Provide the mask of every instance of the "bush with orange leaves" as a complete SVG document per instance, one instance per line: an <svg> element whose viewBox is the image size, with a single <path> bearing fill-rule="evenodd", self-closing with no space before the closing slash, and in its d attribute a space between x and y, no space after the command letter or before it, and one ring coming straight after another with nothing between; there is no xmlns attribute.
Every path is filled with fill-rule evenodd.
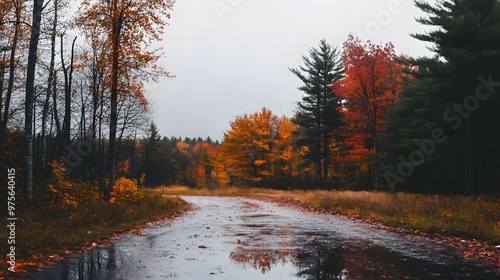
<svg viewBox="0 0 500 280"><path fill-rule="evenodd" d="M99 199L99 189L95 184L79 182L79 183L72 182L69 178L63 163L58 161L51 162L53 179L47 184L46 195L50 202L51 202L48 207L55 211L65 210L69 211L77 208L81 204L88 204L94 199Z"/></svg>
<svg viewBox="0 0 500 280"><path fill-rule="evenodd" d="M111 202L113 202L117 199L132 200L132 201L141 199L143 195L139 190L137 180L121 177L116 180L116 182L111 193Z"/></svg>

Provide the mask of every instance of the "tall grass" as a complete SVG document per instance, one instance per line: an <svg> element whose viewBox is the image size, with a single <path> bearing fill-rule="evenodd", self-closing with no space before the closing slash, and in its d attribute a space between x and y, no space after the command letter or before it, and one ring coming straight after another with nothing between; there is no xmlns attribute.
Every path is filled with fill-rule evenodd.
<svg viewBox="0 0 500 280"><path fill-rule="evenodd" d="M158 188L153 191L157 193L181 195L210 195L233 196L247 196L251 195L288 198L309 204L317 209L343 215L356 216L360 218L373 220L390 226L430 233L442 233L447 235L472 238L487 241L491 244L500 244L500 199L499 195L493 196L427 195L421 194L370 192L364 191L360 192L348 191L280 191L252 188L229 188L214 190L191 190L185 187Z"/></svg>
<svg viewBox="0 0 500 280"><path fill-rule="evenodd" d="M168 187L163 187L153 188L149 190L152 193L164 195L193 195L208 196L212 195L217 196L237 196L260 195L277 196L281 195L285 195L290 192L267 189L260 188L242 187L232 187L212 189L201 189L197 188L193 189L185 186L170 186Z"/></svg>
<svg viewBox="0 0 500 280"><path fill-rule="evenodd" d="M308 203L320 209L341 214L356 215L360 217L374 220L392 226L432 233L444 233L448 235L473 238L484 240L494 244L500 243L500 200L496 197L480 196L476 197L414 194L400 193L395 194L366 192L348 192L312 192L303 197L298 199Z"/></svg>

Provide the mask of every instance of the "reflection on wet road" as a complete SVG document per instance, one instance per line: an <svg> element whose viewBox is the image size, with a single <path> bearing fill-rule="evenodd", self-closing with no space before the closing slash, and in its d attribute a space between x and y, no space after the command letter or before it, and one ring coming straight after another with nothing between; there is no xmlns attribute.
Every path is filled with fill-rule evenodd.
<svg viewBox="0 0 500 280"><path fill-rule="evenodd" d="M305 213L264 202L240 198L198 197L182 197L197 206L197 210L176 221L168 222L143 230L142 235L129 235L93 251L66 259L59 265L23 279L235 279L239 280L248 279L398 279L500 279L500 272L493 267L463 257L463 251L416 236L408 236L386 231L338 217Z"/></svg>

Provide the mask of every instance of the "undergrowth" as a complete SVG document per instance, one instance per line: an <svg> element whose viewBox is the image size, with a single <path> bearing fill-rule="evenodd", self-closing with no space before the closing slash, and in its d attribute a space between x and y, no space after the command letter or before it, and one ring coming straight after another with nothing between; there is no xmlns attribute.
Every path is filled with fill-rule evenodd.
<svg viewBox="0 0 500 280"><path fill-rule="evenodd" d="M105 242L117 232L123 232L161 218L165 218L189 208L187 203L176 197L167 197L148 190L138 189L137 182L123 178L117 180L117 185L111 194L111 198L107 199L102 198L96 185L85 183L77 183L69 182L63 177L53 183L48 185L47 192L44 196L34 199L17 199L17 206L16 242L15 246L16 271L31 271L45 266L49 260L57 259L61 256L80 251L85 247L90 247L94 244ZM5 257L0 262L0 279L7 271L8 264ZM9 252L10 246L5 242L0 242L0 248L1 252Z"/></svg>

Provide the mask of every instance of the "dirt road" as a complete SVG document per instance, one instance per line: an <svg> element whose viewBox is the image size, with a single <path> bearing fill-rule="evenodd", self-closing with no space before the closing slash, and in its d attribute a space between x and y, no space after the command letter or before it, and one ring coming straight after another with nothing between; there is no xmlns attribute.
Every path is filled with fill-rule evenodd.
<svg viewBox="0 0 500 280"><path fill-rule="evenodd" d="M464 257L463 251L416 236L409 236L383 230L364 224L333 216L306 213L265 202L241 198L197 197L182 197L195 206L196 210L176 220L163 223L144 229L141 235L130 234L85 254L70 257L57 266L32 275L24 279L193 279L229 279L233 280L254 279L448 279L500 279L500 271L491 266Z"/></svg>

